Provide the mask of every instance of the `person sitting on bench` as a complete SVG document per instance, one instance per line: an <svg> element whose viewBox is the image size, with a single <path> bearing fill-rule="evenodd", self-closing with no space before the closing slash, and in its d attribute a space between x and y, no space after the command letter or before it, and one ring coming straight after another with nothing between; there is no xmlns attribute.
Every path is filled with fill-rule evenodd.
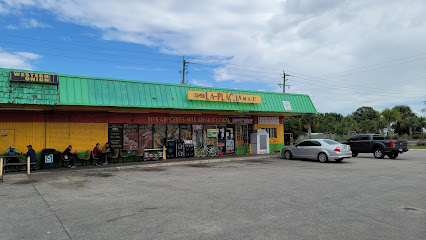
<svg viewBox="0 0 426 240"><path fill-rule="evenodd" d="M32 145L29 145L27 146L28 150L25 156L28 157L30 157L30 163L32 166L33 171L35 168L35 166L37 162L37 158L36 153L32 147Z"/></svg>
<svg viewBox="0 0 426 240"><path fill-rule="evenodd" d="M72 152L72 145L70 145L64 150L63 155L63 156L65 160L69 160L69 162L68 167L72 168L76 168L75 163L75 158L76 160L75 154L77 154L77 152L76 151Z"/></svg>
<svg viewBox="0 0 426 240"><path fill-rule="evenodd" d="M11 163L19 163L19 158L17 157L12 157L16 155L16 156L20 154L19 153L18 151L14 149L14 146L10 146L8 151L6 151L5 155L9 155L12 156L7 158L9 159L8 162ZM15 166L15 171L17 171L17 166Z"/></svg>

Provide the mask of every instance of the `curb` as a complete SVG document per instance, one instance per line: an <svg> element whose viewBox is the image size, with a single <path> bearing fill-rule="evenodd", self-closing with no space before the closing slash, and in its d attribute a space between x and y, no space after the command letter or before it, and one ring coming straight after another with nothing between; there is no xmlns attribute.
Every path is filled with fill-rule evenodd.
<svg viewBox="0 0 426 240"><path fill-rule="evenodd" d="M252 157L239 157L224 159L209 159L203 160L185 161L157 163L138 165L125 166L113 167L100 168L90 169L83 169L78 171L82 171L95 172L108 171L117 171L129 169L146 168L164 167L173 166L185 165L202 164L216 163L236 161L240 161L258 159L266 159L280 156L277 153L272 155L256 155Z"/></svg>

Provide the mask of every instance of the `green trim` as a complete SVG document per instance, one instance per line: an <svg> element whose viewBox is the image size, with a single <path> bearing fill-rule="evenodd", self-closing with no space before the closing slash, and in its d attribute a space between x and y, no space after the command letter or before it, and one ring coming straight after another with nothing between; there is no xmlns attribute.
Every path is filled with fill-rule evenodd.
<svg viewBox="0 0 426 240"><path fill-rule="evenodd" d="M246 146L235 146L235 153L238 154L247 154L248 152L248 147Z"/></svg>
<svg viewBox="0 0 426 240"><path fill-rule="evenodd" d="M280 152L281 152L282 148L284 147L284 143L280 143L278 144L269 144L270 152L270 153L274 153L276 150ZM277 146L277 149L275 149L275 146Z"/></svg>

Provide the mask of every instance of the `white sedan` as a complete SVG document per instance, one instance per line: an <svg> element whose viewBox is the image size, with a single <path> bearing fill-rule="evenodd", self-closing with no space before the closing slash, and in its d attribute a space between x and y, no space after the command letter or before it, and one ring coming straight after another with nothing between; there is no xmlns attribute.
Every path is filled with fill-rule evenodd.
<svg viewBox="0 0 426 240"><path fill-rule="evenodd" d="M296 158L318 160L321 162L326 162L329 160L334 160L337 162L341 162L344 158L348 158L352 157L352 154L350 146L345 144L342 144L333 140L327 139L310 139L301 142L294 146L284 147L281 152L281 158L289 159Z"/></svg>

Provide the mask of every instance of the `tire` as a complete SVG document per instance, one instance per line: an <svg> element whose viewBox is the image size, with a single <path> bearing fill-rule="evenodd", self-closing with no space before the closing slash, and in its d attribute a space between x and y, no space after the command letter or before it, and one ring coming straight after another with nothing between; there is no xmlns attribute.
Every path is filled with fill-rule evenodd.
<svg viewBox="0 0 426 240"><path fill-rule="evenodd" d="M290 151L288 150L287 149L284 153L284 158L290 160L292 157L292 155Z"/></svg>
<svg viewBox="0 0 426 240"><path fill-rule="evenodd" d="M383 149L379 148L376 148L373 153L375 158L379 159L383 159L385 155Z"/></svg>
<svg viewBox="0 0 426 240"><path fill-rule="evenodd" d="M398 153L392 153L394 154L390 154L388 155L390 159L396 159L398 157Z"/></svg>
<svg viewBox="0 0 426 240"><path fill-rule="evenodd" d="M352 157L357 157L358 155L358 153L356 152L352 152Z"/></svg>
<svg viewBox="0 0 426 240"><path fill-rule="evenodd" d="M323 152L322 152L318 154L318 160L323 163L328 162L328 156Z"/></svg>
<svg viewBox="0 0 426 240"><path fill-rule="evenodd" d="M337 159L334 161L338 162L342 162L344 160L342 159Z"/></svg>

